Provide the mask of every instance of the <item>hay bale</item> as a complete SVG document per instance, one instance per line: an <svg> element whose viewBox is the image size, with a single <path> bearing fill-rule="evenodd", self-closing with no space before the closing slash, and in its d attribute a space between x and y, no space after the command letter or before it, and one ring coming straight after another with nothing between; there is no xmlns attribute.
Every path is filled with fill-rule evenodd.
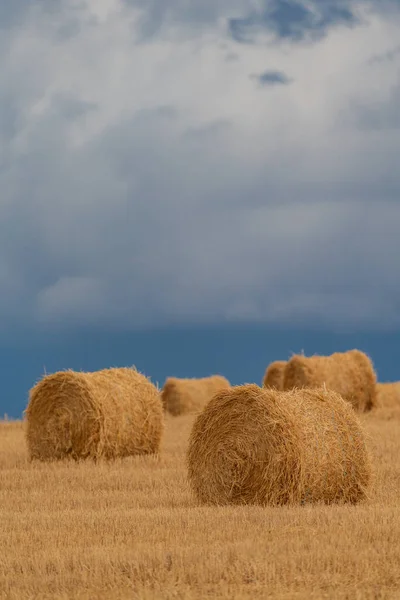
<svg viewBox="0 0 400 600"><path fill-rule="evenodd" d="M171 377L167 378L161 392L162 403L166 411L175 416L197 412L203 408L213 396L217 392L230 387L230 382L224 377L220 375L212 375L214 376L199 378L181 378Z"/></svg>
<svg viewBox="0 0 400 600"><path fill-rule="evenodd" d="M27 421L26 438L30 457L43 460L51 460L71 457L75 459L86 458L112 458L155 453L159 448L164 428L164 417L158 390L144 375L132 368L113 368L94 372L77 372L71 371L59 372L46 376L30 390L28 407L25 412Z"/></svg>
<svg viewBox="0 0 400 600"><path fill-rule="evenodd" d="M329 356L322 356L316 355L308 357L301 355L295 355L287 362L284 372L283 390L306 387L317 388L324 385L340 394L346 400L350 402L354 409L362 412L371 410L376 404L376 374L371 360L366 354L358 350L352 350L342 353L335 353Z"/></svg>
<svg viewBox="0 0 400 600"><path fill-rule="evenodd" d="M272 388L283 391L283 379L284 369L286 365L286 361L281 360L270 363L265 372L263 380L263 387Z"/></svg>
<svg viewBox="0 0 400 600"><path fill-rule="evenodd" d="M218 505L243 504L279 505L313 503L357 503L365 498L371 475L370 461L365 444L365 437L356 413L340 395L326 388L295 390L284 392L249 384L218 392L196 419L191 432L187 455L188 479L196 496L202 503Z"/></svg>
<svg viewBox="0 0 400 600"><path fill-rule="evenodd" d="M400 408L400 382L399 381L395 382L379 382L376 384L377 400L377 406L384 408Z"/></svg>

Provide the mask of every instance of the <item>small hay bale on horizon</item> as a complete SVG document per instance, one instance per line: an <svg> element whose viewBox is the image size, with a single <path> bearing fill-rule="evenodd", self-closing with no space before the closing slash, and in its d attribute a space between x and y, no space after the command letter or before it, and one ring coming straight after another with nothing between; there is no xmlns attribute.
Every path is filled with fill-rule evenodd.
<svg viewBox="0 0 400 600"><path fill-rule="evenodd" d="M191 432L187 454L188 480L194 494L201 503L212 505L239 505L254 504L275 506L314 503L357 503L367 498L367 492L371 477L371 464L365 441L365 434L355 411L339 394L325 388L296 390L284 392L249 384L218 392L196 419Z"/></svg>
<svg viewBox="0 0 400 600"><path fill-rule="evenodd" d="M355 410L362 412L369 411L375 407L377 402L376 383L377 379L371 359L364 352L354 349L343 353L338 352L328 356L312 355L314 356L293 355L287 363L284 370L283 387L285 391L295 388L316 388L324 386L338 393L353 406Z"/></svg>
<svg viewBox="0 0 400 600"><path fill-rule="evenodd" d="M121 457L158 453L164 429L164 417L159 392L146 376L132 368L111 368L93 372L60 371L43 377L30 391L28 405L25 412L27 424L26 431L26 440L30 459L55 460L69 457L74 459L97 458L111 459Z"/></svg>
<svg viewBox="0 0 400 600"><path fill-rule="evenodd" d="M270 388L274 388L278 390L283 390L283 380L284 370L287 361L281 360L277 360L270 363L266 369L262 383L263 387Z"/></svg>
<svg viewBox="0 0 400 600"><path fill-rule="evenodd" d="M377 382L376 386L377 396L377 406L380 408L400 408L400 381L396 381L392 382Z"/></svg>
<svg viewBox="0 0 400 600"><path fill-rule="evenodd" d="M195 413L203 408L213 396L216 392L230 387L230 383L223 375L212 375L212 376L200 378L185 378L169 377L167 378L161 391L161 397L164 410L174 416Z"/></svg>

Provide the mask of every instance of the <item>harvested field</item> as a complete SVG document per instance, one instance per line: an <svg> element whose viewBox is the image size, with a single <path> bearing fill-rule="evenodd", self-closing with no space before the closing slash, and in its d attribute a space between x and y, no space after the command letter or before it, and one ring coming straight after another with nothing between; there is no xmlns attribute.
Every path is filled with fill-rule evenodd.
<svg viewBox="0 0 400 600"><path fill-rule="evenodd" d="M377 403L379 407L386 408L400 409L400 382L398 381L396 382L378 382L376 386L377 394Z"/></svg>
<svg viewBox="0 0 400 600"><path fill-rule="evenodd" d="M244 600L271 598L284 599L386 600L400 598L400 413L392 409L382 409L361 416L369 437L375 474L368 503L354 506L327 506L311 505L276 508L255 506L203 507L193 497L186 482L185 456L193 416L166 417L166 428L160 455L134 457L94 463L90 461L29 462L22 422L0 423L0 597L12 600L33 598L63 600L72 598L89 599L199 600L205 598Z"/></svg>

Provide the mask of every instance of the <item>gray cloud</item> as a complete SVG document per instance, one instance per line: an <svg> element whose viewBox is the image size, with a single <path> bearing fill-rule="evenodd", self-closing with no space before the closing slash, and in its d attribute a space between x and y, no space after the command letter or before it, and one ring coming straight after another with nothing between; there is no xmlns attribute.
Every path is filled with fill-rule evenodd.
<svg viewBox="0 0 400 600"><path fill-rule="evenodd" d="M11 3L13 4L5 3L0 4L0 28L7 28L13 25L13 24L17 24L20 20L22 10L27 4L29 0L21 0Z"/></svg>
<svg viewBox="0 0 400 600"><path fill-rule="evenodd" d="M255 33L261 30L266 30L275 34L278 38L299 41L310 37L314 39L325 36L330 28L339 25L353 26L358 23L358 19L351 9L351 1L330 0L323 2L305 2L301 0L275 0L271 2L263 2L264 8L258 11L254 11L243 17L229 19L228 27L232 38L238 42L250 43Z"/></svg>
<svg viewBox="0 0 400 600"><path fill-rule="evenodd" d="M234 62L240 59L238 54L233 52L230 52L226 55L225 60L226 58L226 62Z"/></svg>
<svg viewBox="0 0 400 600"><path fill-rule="evenodd" d="M371 65L382 63L388 61L392 61L399 57L400 55L400 45L398 45L388 51L384 52L385 53L378 54L369 59L368 62Z"/></svg>
<svg viewBox="0 0 400 600"><path fill-rule="evenodd" d="M220 17L226 18L232 15L239 13L243 6L243 0L193 0L189 2L181 2L178 0L126 0L127 5L141 11L137 32L141 41L148 40L170 28L176 28L177 25L183 25L191 30L194 29L205 28L215 24Z"/></svg>
<svg viewBox="0 0 400 600"><path fill-rule="evenodd" d="M33 13L9 43L9 52L0 56L0 76L11 82L0 94L0 251L0 322L3 331L14 326L59 329L81 325L125 329L186 322L256 321L381 327L400 324L400 287L395 276L400 245L400 179L395 165L400 143L390 128L361 128L353 115L363 113L356 101L373 92L381 74L379 64L373 83L368 65L364 73L352 53L351 30L338 40L319 40L318 45L289 54L273 49L267 61L294 75L290 91L278 85L272 94L261 94L247 77L252 68L260 74L265 66L265 51L240 45L240 60L226 63L229 41L221 48L222 27L216 24L210 39L202 32L174 42L158 37L138 46L132 31L143 26L141 14L121 4L121 12L92 1L78 18L74 7L61 9L43 19ZM380 51L393 46L390 26L384 19L379 27L359 33L358 56L368 58L372 43ZM73 37L58 37L59 29L77 17L80 23ZM387 97L389 79L385 71L380 88ZM326 76L326 56L330 56L331 71ZM381 105L381 113L388 115L388 106Z"/></svg>
<svg viewBox="0 0 400 600"><path fill-rule="evenodd" d="M49 112L54 112L54 114L67 120L74 120L86 115L89 111L96 110L97 105L92 102L88 102L75 97L72 94L63 92L64 93L57 93L52 97Z"/></svg>
<svg viewBox="0 0 400 600"><path fill-rule="evenodd" d="M281 71L269 70L257 75L250 76L254 79L256 79L261 86L285 85L290 83L291 79Z"/></svg>
<svg viewBox="0 0 400 600"><path fill-rule="evenodd" d="M400 131L400 86L389 101L380 103L376 105L361 104L352 107L348 120L352 119L355 124L362 130L375 130Z"/></svg>
<svg viewBox="0 0 400 600"><path fill-rule="evenodd" d="M65 2L62 0L37 0L34 4L28 0L15 0L9 3L5 2L0 4L0 30L3 30L3 34L15 29L19 29L39 15L41 19L50 19L56 17L61 14L66 14L65 7ZM71 33L76 33L79 29L79 20L77 15L82 16L84 9L84 4L74 3L73 10L69 18L62 23L59 28L59 32L62 39L68 32L68 38Z"/></svg>
<svg viewBox="0 0 400 600"><path fill-rule="evenodd" d="M346 107L339 116L338 121L343 126L355 127L360 130L365 131L379 131L385 130L389 133L394 133L400 129L400 83L395 68L391 77L388 77L388 85L385 91L377 97L368 97L363 94L355 94L350 98ZM372 78L377 76L376 69L381 65L384 67L388 60L393 60L395 53L392 51L380 55L393 58L373 62L374 69L371 73ZM386 156L385 161L389 160Z"/></svg>

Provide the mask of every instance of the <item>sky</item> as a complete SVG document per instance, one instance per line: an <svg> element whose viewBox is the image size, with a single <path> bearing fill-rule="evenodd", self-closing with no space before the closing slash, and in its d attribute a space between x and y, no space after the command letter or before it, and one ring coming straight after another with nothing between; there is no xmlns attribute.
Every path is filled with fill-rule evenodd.
<svg viewBox="0 0 400 600"><path fill-rule="evenodd" d="M268 362L298 352L325 353L359 347L370 354L382 380L400 379L396 358L400 349L399 227L400 223L400 0L78 0L0 0L0 375L2 382L0 413L20 419L31 387L44 373L67 368L94 370L111 366L135 365L161 385L167 375L202 376L221 371L234 383L260 382Z"/></svg>

